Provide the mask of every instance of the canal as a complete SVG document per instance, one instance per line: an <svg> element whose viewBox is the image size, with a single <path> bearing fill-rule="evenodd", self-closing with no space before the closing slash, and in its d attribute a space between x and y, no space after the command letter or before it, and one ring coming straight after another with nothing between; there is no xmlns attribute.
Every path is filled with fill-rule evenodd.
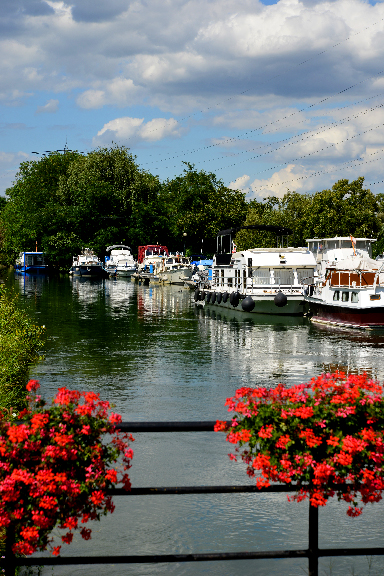
<svg viewBox="0 0 384 576"><path fill-rule="evenodd" d="M306 318L246 317L235 312L219 313L195 307L192 292L177 286L142 286L123 279L93 281L65 276L59 278L26 276L9 273L5 278L7 286L19 294L19 305L46 329L45 360L33 368L31 376L40 380L43 396L48 400L61 386L99 392L102 398L112 402L125 421L175 421L229 419L223 402L241 386L274 386L280 382L290 385L307 381L314 375L339 369L355 373L366 372L375 379L384 381L383 334L314 327ZM288 503L285 495L226 494L220 495L115 496L116 511L93 525L92 539L86 543L78 536L70 546L63 545L62 555L94 555L190 553L293 549L307 547L308 503ZM133 466L130 472L133 486L180 486L251 483L242 464L230 462L224 434L212 433L135 434ZM54 575L157 575L272 576L306 574L306 560L244 560L239 561L174 564L56 567ZM320 547L383 546L382 503L367 507L359 518L352 519L346 516L347 505L333 500L320 513ZM319 573L333 575L384 574L384 558L323 558ZM52 568L44 568L42 575L52 575Z"/></svg>

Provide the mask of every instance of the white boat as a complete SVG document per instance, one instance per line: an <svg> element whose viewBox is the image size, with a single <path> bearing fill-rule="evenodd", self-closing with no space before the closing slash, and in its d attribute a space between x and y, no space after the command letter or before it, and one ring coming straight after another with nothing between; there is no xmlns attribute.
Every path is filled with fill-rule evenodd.
<svg viewBox="0 0 384 576"><path fill-rule="evenodd" d="M157 245L147 245L138 247L138 270L131 276L135 281L139 281L148 284L150 281L155 282L159 282L159 272L163 266L163 259L169 257L168 247L156 244Z"/></svg>
<svg viewBox="0 0 384 576"><path fill-rule="evenodd" d="M300 315L304 314L305 304L303 293L303 281L313 281L316 269L316 263L313 253L307 248L282 247L272 248L256 248L245 250L228 252L228 247L232 246L231 236L241 228L233 228L218 233L218 250L213 259L211 286L207 289L196 288L194 298L197 305L201 304L223 308L228 308L250 313L281 315ZM284 236L293 233L289 229L273 226L255 226L249 228L265 230Z"/></svg>
<svg viewBox="0 0 384 576"><path fill-rule="evenodd" d="M73 257L73 261L69 273L75 276L88 277L96 278L97 277L102 277L107 275L103 268L103 264L94 252L90 248L86 248L82 250L80 255Z"/></svg>
<svg viewBox="0 0 384 576"><path fill-rule="evenodd" d="M111 253L110 255L105 257L105 261L104 268L109 275L120 277L130 277L137 271L137 263L132 255L130 247L123 245L114 245L106 247L106 251Z"/></svg>
<svg viewBox="0 0 384 576"><path fill-rule="evenodd" d="M384 259L375 260L371 259L373 239L345 237L335 237L337 238L307 239L308 246L315 256L319 267L319 275L313 282L305 283L304 297L309 306L309 312L312 322L323 324L353 328L384 328Z"/></svg>
<svg viewBox="0 0 384 576"><path fill-rule="evenodd" d="M169 254L169 256L163 258L158 273L159 281L166 284L171 284L184 285L184 282L191 279L193 272L193 268L191 264L190 259L182 254Z"/></svg>

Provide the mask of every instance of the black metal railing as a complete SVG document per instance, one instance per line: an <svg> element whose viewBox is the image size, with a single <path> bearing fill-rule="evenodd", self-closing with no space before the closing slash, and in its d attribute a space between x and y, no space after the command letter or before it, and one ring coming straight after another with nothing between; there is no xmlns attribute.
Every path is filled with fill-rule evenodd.
<svg viewBox="0 0 384 576"><path fill-rule="evenodd" d="M7 534L5 556L0 563L6 576L15 576L17 567L22 566L45 566L99 564L123 564L193 562L252 559L265 559L308 558L308 576L318 576L318 561L320 557L363 556L384 555L384 547L358 548L332 548L320 549L318 545L318 508L309 505L309 519L308 548L300 550L256 551L227 552L187 554L123 555L93 556L50 557L16 557L11 553L12 535L8 529ZM162 487L132 488L130 492L117 488L108 491L109 495L118 496L196 494L253 493L282 493L295 492L297 488L293 485L274 485L260 489L252 485L218 485L220 486ZM195 422L125 422L117 426L120 430L133 433L138 432L198 432L213 431L215 421L197 421Z"/></svg>

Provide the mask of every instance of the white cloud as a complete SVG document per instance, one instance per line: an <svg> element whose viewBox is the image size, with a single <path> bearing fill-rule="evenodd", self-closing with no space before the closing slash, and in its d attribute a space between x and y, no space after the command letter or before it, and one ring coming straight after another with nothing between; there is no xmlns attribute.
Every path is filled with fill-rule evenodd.
<svg viewBox="0 0 384 576"><path fill-rule="evenodd" d="M80 94L77 98L77 103L81 108L90 109L97 109L107 105L115 105L119 107L129 106L136 102L142 90L135 86L132 80L123 78L116 77L107 84L104 89L90 89Z"/></svg>
<svg viewBox="0 0 384 576"><path fill-rule="evenodd" d="M242 176L240 176L234 180L234 181L229 184L228 188L235 190L240 190L246 193L250 192L249 184L250 180L250 176L249 176L245 174Z"/></svg>
<svg viewBox="0 0 384 576"><path fill-rule="evenodd" d="M294 190L297 192L302 192L306 190L311 183L307 180L311 178L310 171L305 169L301 166L297 167L292 164L274 173L269 178L263 179L255 179L250 185L252 198L259 199L269 196L276 196L281 198L286 194L288 190Z"/></svg>
<svg viewBox="0 0 384 576"><path fill-rule="evenodd" d="M55 99L51 99L46 102L46 104L37 108L35 114L46 113L56 113L59 107L59 100Z"/></svg>
<svg viewBox="0 0 384 576"><path fill-rule="evenodd" d="M122 117L113 120L105 124L93 140L94 146L106 145L110 145L112 141L121 144L128 143L144 141L151 142L158 141L168 137L177 137L180 133L180 129L176 120L172 119L157 118L145 123L143 118Z"/></svg>

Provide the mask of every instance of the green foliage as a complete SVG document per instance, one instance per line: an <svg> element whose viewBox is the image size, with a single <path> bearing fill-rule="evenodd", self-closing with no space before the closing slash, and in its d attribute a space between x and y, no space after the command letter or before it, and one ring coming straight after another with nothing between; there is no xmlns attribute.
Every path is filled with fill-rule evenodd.
<svg viewBox="0 0 384 576"><path fill-rule="evenodd" d="M15 303L15 298L11 298L4 287L0 285L0 408L8 408L12 407L19 409L24 406L25 396L25 387L30 366L40 360L39 351L43 344L43 335L44 329L34 324L32 320L22 311L18 309Z"/></svg>
<svg viewBox="0 0 384 576"><path fill-rule="evenodd" d="M345 179L337 181L330 190L323 190L312 195L288 191L283 198L272 197L246 202L244 192L227 188L214 174L196 170L194 166L186 162L182 175L161 183L157 177L139 168L134 157L125 147L113 146L92 151L86 155L77 152L53 153L39 160L22 163L13 186L6 191L7 200L0 198L0 262L8 265L13 263L19 252L37 248L44 252L48 261L63 270L68 270L74 256L86 245L103 258L107 245L126 243L135 251L137 246L150 243L166 244L170 250L211 254L215 251L217 231L233 227L255 224L283 226L294 230L287 243L292 246L303 246L310 237L331 237L336 236L377 237L379 241L374 247L375 255L384 251L384 195L376 195L363 187L364 177L351 182ZM241 230L235 240L238 249L276 246L276 234L259 231Z"/></svg>
<svg viewBox="0 0 384 576"><path fill-rule="evenodd" d="M158 179L138 168L132 155L122 146L108 149L99 149L82 156L77 152L61 154L54 153L40 160L22 163L13 187L7 190L8 201L0 216L4 232L3 249L5 262L11 265L19 251L34 250L37 242L38 248L46 254L48 261L64 269L68 269L74 256L84 246L88 246L101 256L108 245L121 242L130 243L134 248L139 243L147 242L148 234L162 224L156 201L160 187Z"/></svg>
<svg viewBox="0 0 384 576"><path fill-rule="evenodd" d="M306 246L306 238L321 237L346 236L352 235L356 237L379 237L381 241L376 250L384 250L384 237L381 232L384 219L384 196L380 195L375 196L370 190L363 188L364 178L360 177L353 182L343 179L334 184L331 190L324 190L313 195L299 193L288 191L283 198L269 197L262 201L254 200L250 202L245 224L264 224L285 226L292 229L293 233L289 240L289 245L298 246ZM236 235L236 242L239 249L276 246L276 238L274 234L243 230Z"/></svg>
<svg viewBox="0 0 384 576"><path fill-rule="evenodd" d="M244 193L237 190L232 190L224 186L223 182L217 179L213 173L207 173L203 171L197 172L192 164L186 163L183 175L165 183L162 193L163 203L168 216L170 236L168 243L171 250L184 250L184 243L188 249L195 253L200 251L203 242L203 250L207 252L214 252L216 244L216 236L218 231L234 226L238 226L243 223L247 212L247 206Z"/></svg>

